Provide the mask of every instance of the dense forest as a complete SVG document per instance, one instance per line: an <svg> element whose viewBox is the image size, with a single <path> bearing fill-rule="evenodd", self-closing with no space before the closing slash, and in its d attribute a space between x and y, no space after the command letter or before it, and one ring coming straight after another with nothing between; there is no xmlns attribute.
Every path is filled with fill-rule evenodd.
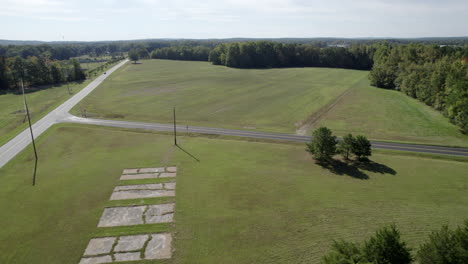
<svg viewBox="0 0 468 264"><path fill-rule="evenodd" d="M0 56L0 90L8 90L19 87L22 79L27 86L37 86L42 85L55 84L67 81L71 81L82 80L86 78L85 74L77 60L73 59L69 61L57 61L42 57L31 56L26 59L19 57L7 58L4 56Z"/></svg>
<svg viewBox="0 0 468 264"><path fill-rule="evenodd" d="M307 44L285 44L276 42L262 41L257 42L246 42L222 44L215 47L209 54L209 61L214 64L240 68L263 68L286 67L328 67L353 69L370 70L372 66L372 55L374 50L372 46L362 45L354 45L348 48L340 47L330 47L322 48Z"/></svg>
<svg viewBox="0 0 468 264"><path fill-rule="evenodd" d="M151 54L151 58L156 59L164 59L181 60L204 61L208 61L208 57L211 50L211 48L203 46L196 46L192 47L183 45L184 46L171 46L153 50Z"/></svg>
<svg viewBox="0 0 468 264"><path fill-rule="evenodd" d="M383 88L398 90L429 105L440 111L454 123L459 126L464 133L468 133L468 46L462 47L441 47L434 45L411 44L405 45L391 45L387 43L378 45L373 58L374 64L369 76L372 85Z"/></svg>

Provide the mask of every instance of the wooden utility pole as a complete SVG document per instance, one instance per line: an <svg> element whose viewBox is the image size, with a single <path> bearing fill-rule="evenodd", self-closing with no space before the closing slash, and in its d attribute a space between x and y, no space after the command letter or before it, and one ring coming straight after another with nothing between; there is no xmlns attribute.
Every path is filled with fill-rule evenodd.
<svg viewBox="0 0 468 264"><path fill-rule="evenodd" d="M35 186L36 181L36 177L38 158L37 151L35 143L30 116L26 98L24 90L24 86L22 78L21 80L21 84L22 88L23 98L26 114L28 118L29 127L32 141L35 158L35 163L33 176L32 185Z"/></svg>
<svg viewBox="0 0 468 264"><path fill-rule="evenodd" d="M173 109L173 113L174 129L174 145L177 146L177 142L176 129L176 117L175 106Z"/></svg>

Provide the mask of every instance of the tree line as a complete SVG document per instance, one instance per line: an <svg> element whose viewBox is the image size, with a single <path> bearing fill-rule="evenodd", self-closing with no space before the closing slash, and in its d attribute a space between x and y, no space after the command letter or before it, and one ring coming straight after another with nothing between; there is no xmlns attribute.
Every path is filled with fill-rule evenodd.
<svg viewBox="0 0 468 264"><path fill-rule="evenodd" d="M52 60L46 57L40 57L32 56L25 59L18 57L8 58L4 56L0 56L0 90L6 91L15 88L19 88L21 84L21 80L26 84L24 85L33 86L55 84L68 81L73 81L82 80L86 78L85 74L81 67L80 63L75 59L68 61L62 61Z"/></svg>
<svg viewBox="0 0 468 264"><path fill-rule="evenodd" d="M209 54L211 50L211 48L204 46L196 46L192 47L183 45L185 46L173 46L156 49L151 52L151 58L156 59L164 59L179 60L202 61L208 61Z"/></svg>
<svg viewBox="0 0 468 264"><path fill-rule="evenodd" d="M412 249L401 238L400 233L395 225L384 226L380 229L371 237L360 244L343 240L333 240L331 251L322 258L321 264L408 264L412 263L416 260L421 264L465 264L468 260L468 220L465 220L464 225L453 230L445 225L438 231L433 231L425 242L421 244L415 255L411 254Z"/></svg>
<svg viewBox="0 0 468 264"><path fill-rule="evenodd" d="M264 68L287 67L325 67L369 70L372 66L372 61L373 47L364 45L354 45L348 48L340 47L330 47L322 48L309 44L296 44L290 43L286 44L268 41L260 41L256 42L238 42L222 44L215 47L209 54L209 61L216 65L224 65L229 67L244 68Z"/></svg>
<svg viewBox="0 0 468 264"><path fill-rule="evenodd" d="M460 47L441 47L434 45L411 44L405 45L393 45L386 43L377 46L373 59L374 61L374 66L369 76L372 85L383 88L397 90L402 92L440 111L454 123L460 127L462 132L468 133L468 46Z"/></svg>

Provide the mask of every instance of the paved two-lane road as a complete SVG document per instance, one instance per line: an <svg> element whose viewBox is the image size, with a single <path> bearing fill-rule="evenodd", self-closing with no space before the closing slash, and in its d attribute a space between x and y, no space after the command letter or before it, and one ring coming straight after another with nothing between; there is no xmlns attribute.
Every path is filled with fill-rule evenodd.
<svg viewBox="0 0 468 264"><path fill-rule="evenodd" d="M53 125L60 122L67 116L69 111L79 102L90 93L113 72L129 60L125 60L113 67L104 74L98 77L88 85L61 105L32 125L34 137L37 137ZM0 148L0 168L4 166L9 161L31 143L31 138L29 128L23 131L14 138L2 146Z"/></svg>
<svg viewBox="0 0 468 264"><path fill-rule="evenodd" d="M236 130L204 127L184 126L179 125L175 128L180 132L185 132L205 134L210 134L234 136L242 137L267 139L300 142L309 142L312 137L289 134L286 134L254 131ZM468 149L464 148L458 148L439 146L432 146L413 144L396 143L388 142L371 141L372 147L378 149L382 149L417 152L468 157ZM125 128L136 129L141 129L157 131L173 131L173 124L168 124L148 123L112 120L107 120L84 118L69 115L61 121L65 122L80 123L85 124L105 126Z"/></svg>

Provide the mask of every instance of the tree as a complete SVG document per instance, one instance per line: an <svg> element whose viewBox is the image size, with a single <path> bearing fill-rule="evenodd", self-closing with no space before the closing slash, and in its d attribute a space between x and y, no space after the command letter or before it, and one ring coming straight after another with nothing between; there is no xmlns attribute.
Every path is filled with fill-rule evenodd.
<svg viewBox="0 0 468 264"><path fill-rule="evenodd" d="M364 257L359 246L355 243L342 240L338 241L334 240L331 247L332 251L323 257L322 262L324 264L345 264L364 263L365 261Z"/></svg>
<svg viewBox="0 0 468 264"><path fill-rule="evenodd" d="M348 160L350 155L351 154L352 154L354 142L355 140L352 134L347 134L349 135L344 136L342 140L338 142L337 147L337 152L341 154L342 155L344 159Z"/></svg>
<svg viewBox="0 0 468 264"><path fill-rule="evenodd" d="M440 231L434 232L429 235L429 240L420 246L417 254L417 258L420 264L462 264L467 263L468 259L468 220L466 220L464 226L454 230L450 230L446 225L442 227Z"/></svg>
<svg viewBox="0 0 468 264"><path fill-rule="evenodd" d="M332 131L325 127L321 127L313 132L311 142L306 144L307 146L307 151L314 155L317 160L325 161L331 158L336 152L336 147L337 141L336 136L332 135Z"/></svg>
<svg viewBox="0 0 468 264"><path fill-rule="evenodd" d="M365 242L362 250L366 260L372 263L379 264L407 264L411 263L412 259L410 252L410 248L408 248L405 242L401 241L400 234L395 225L391 225L387 227L384 227L377 231L375 235Z"/></svg>
<svg viewBox="0 0 468 264"><path fill-rule="evenodd" d="M355 156L356 154L357 159L360 160L366 159L367 157L371 156L371 143L365 136L359 135L353 140L352 149L352 151Z"/></svg>
<svg viewBox="0 0 468 264"><path fill-rule="evenodd" d="M374 236L364 242L362 246L353 242L341 241L333 241L331 252L330 252L322 258L322 263L325 264L407 264L411 263L412 259L410 251L405 242L401 241L400 234L395 225L391 225L382 228L377 231Z"/></svg>
<svg viewBox="0 0 468 264"><path fill-rule="evenodd" d="M139 59L139 55L137 50L133 49L134 50L129 51L128 55L130 59L130 60L134 62L135 65L136 63Z"/></svg>

